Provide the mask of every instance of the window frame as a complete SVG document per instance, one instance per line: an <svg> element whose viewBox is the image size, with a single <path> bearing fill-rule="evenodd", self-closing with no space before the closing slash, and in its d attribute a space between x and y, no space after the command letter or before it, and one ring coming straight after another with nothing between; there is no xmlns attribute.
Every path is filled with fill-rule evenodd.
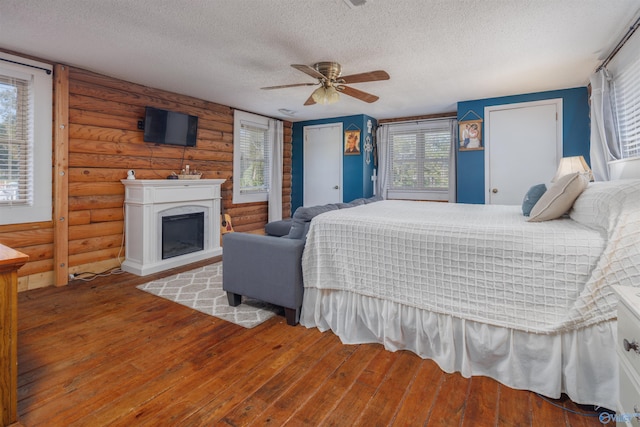
<svg viewBox="0 0 640 427"><path fill-rule="evenodd" d="M269 118L262 116L238 110L234 110L234 124L233 177L233 204L239 204L261 202L267 202L270 186L270 182L269 175L271 171L271 145L273 144ZM241 165L243 153L241 149L242 128L243 124L258 129L263 129L265 133L265 147L263 147L264 159L263 177L264 183L262 190L257 190L245 191L241 185L242 175L242 167Z"/></svg>
<svg viewBox="0 0 640 427"><path fill-rule="evenodd" d="M19 74L28 76L32 81L32 102L31 109L32 119L30 141L32 156L30 172L32 176L32 203L15 205L5 204L0 204L0 225L19 224L48 221L52 221L52 160L53 86L53 67L48 64L0 52L0 72L6 75Z"/></svg>
<svg viewBox="0 0 640 427"><path fill-rule="evenodd" d="M415 200L448 201L450 190L450 171L453 140L454 136L451 131L451 119L434 119L425 121L395 124L389 124L388 137L388 170L389 175L386 186L386 193L388 199ZM439 155L446 153L446 160L437 161L446 166L446 177L447 183L446 187L430 187L424 180L424 172L417 177L419 188L405 188L393 185L394 175L394 136L415 134L415 157L405 159L406 162L416 162L416 170L423 171L430 160L425 157L428 145L423 136L429 133L447 132L448 138L446 150L438 151Z"/></svg>

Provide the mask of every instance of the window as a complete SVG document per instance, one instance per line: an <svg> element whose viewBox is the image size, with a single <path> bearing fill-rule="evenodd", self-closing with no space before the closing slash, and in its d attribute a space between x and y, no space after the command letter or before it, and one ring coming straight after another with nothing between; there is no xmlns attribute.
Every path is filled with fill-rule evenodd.
<svg viewBox="0 0 640 427"><path fill-rule="evenodd" d="M271 168L270 161L270 154L272 141L268 118L240 111L234 111L234 170L233 203L245 203L267 201L270 181L269 173Z"/></svg>
<svg viewBox="0 0 640 427"><path fill-rule="evenodd" d="M620 142L621 154L622 158L627 158L640 157L640 57L636 53L633 60L625 62L614 76L613 90L614 94L614 105L618 137ZM632 53L627 50L627 54Z"/></svg>
<svg viewBox="0 0 640 427"><path fill-rule="evenodd" d="M51 175L52 135L52 89L51 66L2 53L0 63L0 224L12 224L52 220L52 179Z"/></svg>
<svg viewBox="0 0 640 427"><path fill-rule="evenodd" d="M448 200L449 196L450 157L452 150L452 140L453 136L451 120L434 120L421 122L395 125L390 124L388 134L388 166L389 176L387 182L387 196L391 199L437 200Z"/></svg>

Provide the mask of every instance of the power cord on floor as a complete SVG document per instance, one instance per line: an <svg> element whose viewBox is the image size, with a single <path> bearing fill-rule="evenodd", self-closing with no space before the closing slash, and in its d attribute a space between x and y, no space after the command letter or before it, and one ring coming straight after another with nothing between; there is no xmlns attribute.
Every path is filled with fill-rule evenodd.
<svg viewBox="0 0 640 427"><path fill-rule="evenodd" d="M87 272L82 272L70 274L70 279L73 280L91 281L98 277L105 277L111 275L115 275L125 273L120 267L116 267L99 273ZM87 277L78 277L83 275L90 275Z"/></svg>
<svg viewBox="0 0 640 427"><path fill-rule="evenodd" d="M596 407L595 410L598 411L599 409L603 409L603 412L600 412L593 414L594 413L589 413L578 411L573 410L565 407L556 403L549 399L537 393L536 394L537 396L554 406L559 408L565 411L578 415L588 417L600 417L600 413L609 413L608 411L602 408Z"/></svg>

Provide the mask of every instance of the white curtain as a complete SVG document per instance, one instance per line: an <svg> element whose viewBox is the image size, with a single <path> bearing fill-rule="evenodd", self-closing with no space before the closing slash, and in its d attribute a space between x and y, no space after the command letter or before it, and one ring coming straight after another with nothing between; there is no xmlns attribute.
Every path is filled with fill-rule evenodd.
<svg viewBox="0 0 640 427"><path fill-rule="evenodd" d="M612 80L610 74L606 69L603 68L590 77L591 87L591 145L590 149L591 167L596 181L608 181L610 177L608 163L613 160L617 160L621 158L620 148L615 127L614 114L612 108L613 103L611 87Z"/></svg>
<svg viewBox="0 0 640 427"><path fill-rule="evenodd" d="M268 222L282 220L282 185L283 163L283 122L279 120L269 119L269 129L272 133L271 138L271 151L270 156L271 162L271 169L269 172L270 179L268 201Z"/></svg>
<svg viewBox="0 0 640 427"><path fill-rule="evenodd" d="M389 129L387 125L382 125L376 130L377 150L378 157L377 166L376 195L380 196L385 199L387 199L387 183L389 175L388 168L388 137Z"/></svg>
<svg viewBox="0 0 640 427"><path fill-rule="evenodd" d="M457 139L458 131L457 120L451 120L450 127L451 125L451 141L449 161L449 194L448 203L456 203L457 201L456 169L457 161L456 155L457 151L458 137Z"/></svg>

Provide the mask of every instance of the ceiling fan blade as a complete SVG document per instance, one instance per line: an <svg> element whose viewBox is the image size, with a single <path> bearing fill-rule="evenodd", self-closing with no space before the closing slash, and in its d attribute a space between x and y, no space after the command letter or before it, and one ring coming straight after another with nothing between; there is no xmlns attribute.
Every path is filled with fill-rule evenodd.
<svg viewBox="0 0 640 427"><path fill-rule="evenodd" d="M311 96L305 101L304 105L306 106L313 105L316 103L312 96Z"/></svg>
<svg viewBox="0 0 640 427"><path fill-rule="evenodd" d="M381 70L373 71L345 76L338 78L339 81L347 84L367 82L374 81L386 80L390 79L389 74L385 71Z"/></svg>
<svg viewBox="0 0 640 427"><path fill-rule="evenodd" d="M368 103L372 103L378 100L379 97L357 89L347 86L336 86L338 91L347 95L351 96Z"/></svg>
<svg viewBox="0 0 640 427"><path fill-rule="evenodd" d="M326 78L325 76L313 68L309 66L302 64L291 64L292 67L309 75L309 76L313 77L317 79L325 80Z"/></svg>
<svg viewBox="0 0 640 427"><path fill-rule="evenodd" d="M260 89L266 90L277 89L293 87L306 86L311 86L319 84L317 83L298 83L300 84L295 84L281 85L275 86L263 87Z"/></svg>

